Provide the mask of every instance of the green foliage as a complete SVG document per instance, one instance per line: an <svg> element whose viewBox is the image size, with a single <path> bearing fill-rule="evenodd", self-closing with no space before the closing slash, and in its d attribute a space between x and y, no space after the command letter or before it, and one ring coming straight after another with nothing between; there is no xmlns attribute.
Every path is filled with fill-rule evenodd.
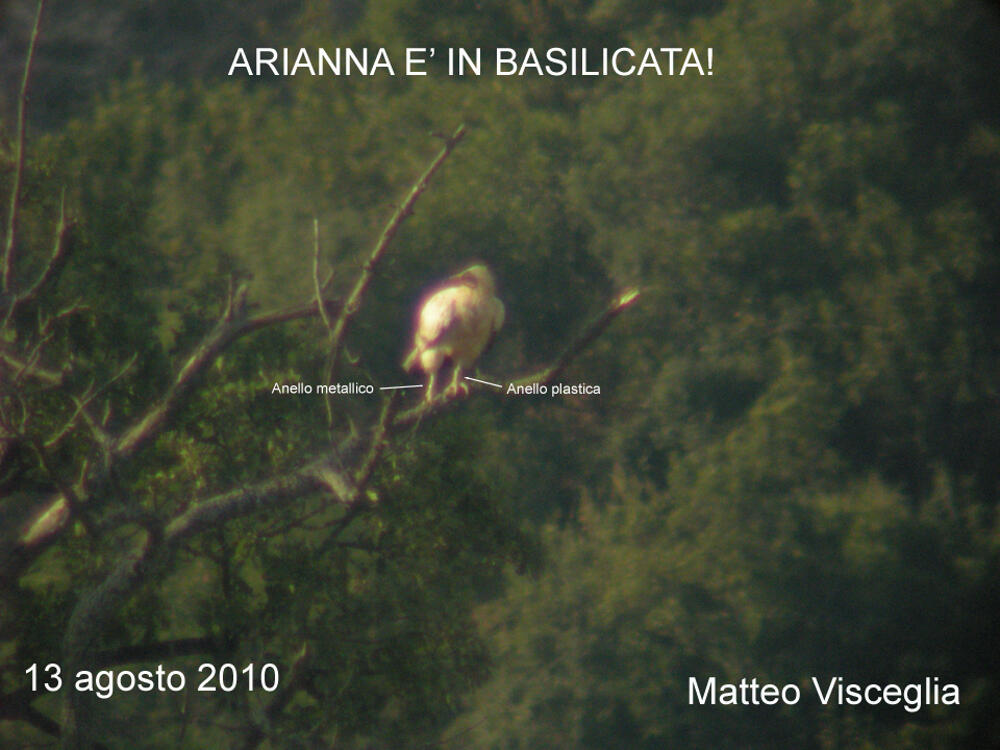
<svg viewBox="0 0 1000 750"><path fill-rule="evenodd" d="M252 303L268 308L311 298L312 220L320 222L321 274L343 296L397 201L439 146L435 137L465 121L470 130L396 238L349 335L341 381L397 384L413 306L426 284L478 257L496 269L509 318L482 371L502 382L548 360L618 287L640 283L641 300L563 376L601 385L601 397L532 400L485 393L391 443L365 492L374 505L357 516L305 492L291 512L266 510L193 538L115 614L95 650L207 637L205 660L291 664L302 653L306 676L276 717L260 695L132 698L95 707L107 727L132 724L123 742L153 747L237 746L250 725L267 726L273 746L536 748L988 747L996 744L998 557L1000 261L1000 118L995 89L996 20L976 5L926 0L672 3L599 2L284 3L285 16L251 3L253 29L225 39L280 38L292 46L713 46L714 76L591 80L448 78L439 66L426 78L231 80L204 74L207 56L133 70L30 146L22 223L29 271L41 269L61 188L78 223L71 261L49 298L21 310L6 345L28 341L42 315L82 303L48 344L87 381L103 382L137 359L108 390L110 428L129 423L220 317L230 281L249 280ZM0 688L11 693L28 663L58 659L71 608L142 535L142 514L171 519L208 495L292 471L330 439L319 398L271 396L273 383L321 382L327 332L314 320L261 332L226 351L157 440L107 483L108 503L90 523L127 511L140 519L103 538L81 525L17 583L0 628ZM689 707L687 677L807 684L810 677L902 683L932 674L961 685L963 706L915 713L824 708L811 698L784 709ZM27 447L0 457L0 525L12 530L31 514L27 499L53 487ZM52 435L75 409L48 388L15 394L35 416L31 435ZM60 469L101 457L75 433L55 454ZM376 404L336 402L341 426L365 424ZM176 2L143 9L129 3L125 17L179 13ZM208 7L199 3L187 37L200 40ZM21 727L0 726L0 741L27 742ZM200 656L172 659L192 673Z"/></svg>

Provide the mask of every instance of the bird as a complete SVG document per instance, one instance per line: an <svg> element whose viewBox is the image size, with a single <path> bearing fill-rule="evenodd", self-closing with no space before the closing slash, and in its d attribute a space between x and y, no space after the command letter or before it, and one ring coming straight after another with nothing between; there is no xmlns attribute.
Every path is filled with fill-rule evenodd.
<svg viewBox="0 0 1000 750"><path fill-rule="evenodd" d="M467 393L468 387L459 381L463 372L469 369L491 342L504 323L505 307L496 295L496 282L490 269L482 263L475 263L434 286L422 298L415 319L412 348L403 362L404 370L411 372L418 368L427 375L425 398L429 403L433 398L436 377L446 362L451 362L454 368L450 385L445 390L445 394L457 394L460 389Z"/></svg>

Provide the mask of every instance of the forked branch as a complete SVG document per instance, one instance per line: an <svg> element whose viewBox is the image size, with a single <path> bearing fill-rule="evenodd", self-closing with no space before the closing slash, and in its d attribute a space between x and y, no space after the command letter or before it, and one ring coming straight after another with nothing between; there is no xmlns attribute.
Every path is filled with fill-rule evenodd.
<svg viewBox="0 0 1000 750"><path fill-rule="evenodd" d="M431 179L466 134L466 128L462 123L450 137L446 137L442 149L414 184L405 198L389 220L365 263L331 330L329 355L325 382L330 383L335 375L346 332L354 316L360 308L365 294L371 282L375 270L402 224L413 212L416 202L427 188ZM330 397L326 401L328 418L332 423L332 409Z"/></svg>

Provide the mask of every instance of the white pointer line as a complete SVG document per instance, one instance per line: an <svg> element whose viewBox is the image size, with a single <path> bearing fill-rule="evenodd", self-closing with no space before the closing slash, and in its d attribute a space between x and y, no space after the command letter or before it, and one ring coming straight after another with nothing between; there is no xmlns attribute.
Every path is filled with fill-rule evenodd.
<svg viewBox="0 0 1000 750"><path fill-rule="evenodd" d="M394 386L380 387L379 390L394 390L401 389L420 388L425 387L421 384L416 384L412 385L404 385Z"/></svg>
<svg viewBox="0 0 1000 750"><path fill-rule="evenodd" d="M502 385L479 379L467 376L462 376L467 380L491 386L497 388L502 389L503 387Z"/></svg>

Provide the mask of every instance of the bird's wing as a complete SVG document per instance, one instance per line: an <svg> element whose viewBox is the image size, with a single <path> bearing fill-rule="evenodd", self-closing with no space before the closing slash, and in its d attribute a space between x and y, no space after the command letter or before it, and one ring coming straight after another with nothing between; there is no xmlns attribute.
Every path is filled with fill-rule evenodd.
<svg viewBox="0 0 1000 750"><path fill-rule="evenodd" d="M505 307L499 299L495 297L491 299L491 315L492 319L489 336L479 356L482 357L491 350L496 339L499 331L505 320Z"/></svg>
<svg viewBox="0 0 1000 750"><path fill-rule="evenodd" d="M492 331L494 335L498 332L505 322L505 306L498 298L494 297L492 300L493 306L493 318Z"/></svg>
<svg viewBox="0 0 1000 750"><path fill-rule="evenodd" d="M465 291L463 287L449 287L432 295L423 306L420 312L417 338L425 345L438 343L448 338L461 323L461 317L458 310L461 297Z"/></svg>

